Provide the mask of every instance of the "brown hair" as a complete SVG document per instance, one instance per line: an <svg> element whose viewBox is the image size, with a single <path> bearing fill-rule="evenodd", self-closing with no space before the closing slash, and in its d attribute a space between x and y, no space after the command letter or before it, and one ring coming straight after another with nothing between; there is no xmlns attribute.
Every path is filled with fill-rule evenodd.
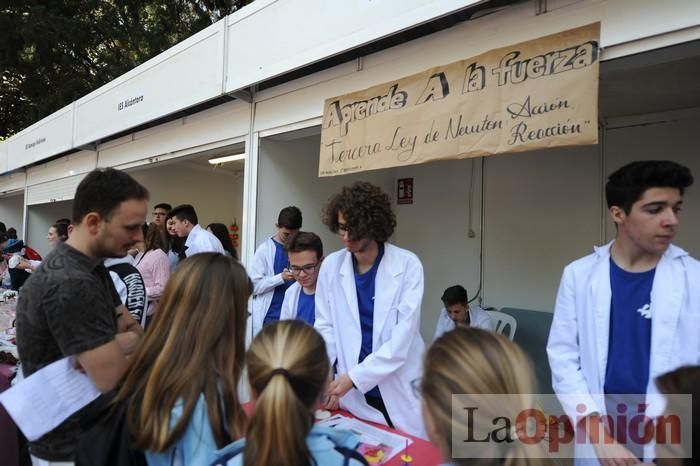
<svg viewBox="0 0 700 466"><path fill-rule="evenodd" d="M151 250L160 249L167 253L169 249L168 241L164 225L162 226L152 223L151 223L146 231L144 243L146 252Z"/></svg>
<svg viewBox="0 0 700 466"><path fill-rule="evenodd" d="M322 242L319 236L312 232L299 231L288 238L286 242L285 247L287 253L294 253L306 251L308 250L316 252L317 258L319 260L323 258L323 247Z"/></svg>
<svg viewBox="0 0 700 466"><path fill-rule="evenodd" d="M132 362L117 396L117 400L128 399L127 422L138 448L162 452L174 444L185 431L199 397L204 395L210 425L218 446L223 447L229 437L238 438L244 434L246 417L240 405L237 390L243 368L247 303L251 287L246 271L238 262L219 253L201 253L184 260L170 278L161 298L158 312L135 353ZM172 408L179 402L183 405L182 415L171 430L170 425Z"/></svg>
<svg viewBox="0 0 700 466"><path fill-rule="evenodd" d="M693 448L693 457L680 459L681 455L688 456L688 451L674 451L674 445L670 444L662 445L657 445L657 452L661 448L667 450L665 455L657 454L657 463L663 466L675 464L690 466L700 464L700 454L697 453L696 446L700 444L700 365L681 367L660 376L655 380L660 392L666 395L690 395L692 402L691 414L692 424L692 435L691 444ZM667 404L666 412L676 414L689 409L685 403L677 398L669 398Z"/></svg>
<svg viewBox="0 0 700 466"><path fill-rule="evenodd" d="M312 410L326 384L330 368L324 340L311 326L297 320L286 320L264 327L252 342L246 357L249 382L253 392L257 397L255 408L249 424L243 459L245 466L295 466L313 463L306 442L306 437L314 424Z"/></svg>
<svg viewBox="0 0 700 466"><path fill-rule="evenodd" d="M512 395L513 408L519 412L533 407L532 393L536 393L533 371L529 359L519 347L506 338L488 331L469 327L459 327L438 338L425 355L423 376L420 387L422 399L434 422L444 444L441 451L453 452L452 440L454 435L458 438L468 438L469 425L454 417L452 409L452 396L457 394ZM526 458L517 441L510 445L494 445L494 450L488 459L458 458L449 460L455 465L500 464L511 466L527 466L549 464L549 460L540 458ZM480 413L489 419L495 418L488 411L489 405L485 403Z"/></svg>
<svg viewBox="0 0 700 466"><path fill-rule="evenodd" d="M396 226L396 219L391 207L391 201L388 195L379 187L368 182L356 182L349 186L344 186L341 191L330 198L323 212L323 223L328 226L331 232L338 233L339 229L338 222L338 213L342 212L346 222L345 227L350 238L354 240L371 239L377 242L385 242L393 233Z"/></svg>

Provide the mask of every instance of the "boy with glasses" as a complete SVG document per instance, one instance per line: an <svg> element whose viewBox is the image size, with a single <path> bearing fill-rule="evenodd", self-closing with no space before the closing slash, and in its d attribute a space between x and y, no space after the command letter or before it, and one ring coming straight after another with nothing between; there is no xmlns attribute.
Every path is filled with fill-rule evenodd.
<svg viewBox="0 0 700 466"><path fill-rule="evenodd" d="M321 239L314 233L301 231L288 239L286 246L289 262L289 270L296 281L286 291L281 309L280 320L289 319L301 320L313 326L315 321L315 295L317 278L323 256L323 248Z"/></svg>

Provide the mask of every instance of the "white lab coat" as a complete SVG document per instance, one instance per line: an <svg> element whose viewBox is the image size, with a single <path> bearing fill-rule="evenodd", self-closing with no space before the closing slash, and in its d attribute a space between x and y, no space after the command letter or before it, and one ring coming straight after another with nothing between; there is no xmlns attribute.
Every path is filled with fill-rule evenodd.
<svg viewBox="0 0 700 466"><path fill-rule="evenodd" d="M321 267L316 289L315 305L316 313L315 327L325 339L331 364L336 360L338 375L348 374L357 388L352 388L340 399L340 406L360 418L379 423L386 424L385 419L380 412L366 403L364 394L375 386L379 387L389 416L397 429L416 436L426 437L420 410L420 402L413 392L411 383L422 376L422 358L425 346L419 332L420 310L424 288L423 267L417 255L385 242L384 255L378 267L375 285L373 340L373 351L363 362L358 364L362 337L355 282L352 255L346 250L337 251L326 258Z"/></svg>
<svg viewBox="0 0 700 466"><path fill-rule="evenodd" d="M470 327L483 329L490 331L495 331L495 325L489 314L479 306L471 303L469 306ZM447 313L445 307L442 306L436 327L435 333L433 339L435 340L445 333L456 328L456 325L452 319L451 320Z"/></svg>
<svg viewBox="0 0 700 466"><path fill-rule="evenodd" d="M276 248L273 238L268 238L265 242L260 245L256 251L253 260L252 265L249 272L254 286L252 298L251 315L251 339L262 329L263 322L271 302L276 287L283 284L282 273L274 274L274 263Z"/></svg>
<svg viewBox="0 0 700 466"><path fill-rule="evenodd" d="M594 253L571 263L564 270L556 301L555 309L547 347L553 386L567 414L571 417L577 415L584 416L593 412L605 414L605 406L602 401L609 342L611 294L610 279L610 251L611 243L595 249ZM657 265L651 292L652 328L649 375L647 397L658 393L654 380L660 375L686 365L697 365L700 360L700 263L678 247L671 245L663 255ZM585 412L577 413L575 403L561 396L574 393L586 406ZM579 458L592 453L583 451L586 446L576 445L576 453ZM653 459L653 447L645 448L645 459ZM651 417L661 414L650 409L647 415ZM576 461L582 464L589 461Z"/></svg>
<svg viewBox="0 0 700 466"><path fill-rule="evenodd" d="M303 292L301 285L297 282L295 282L286 290L280 313L280 320L291 320L296 319L299 297L301 292Z"/></svg>
<svg viewBox="0 0 700 466"><path fill-rule="evenodd" d="M222 254L226 253L220 241L214 235L197 224L193 228L188 235L185 244L187 248L185 251L185 255L189 257L195 254L205 252L217 252Z"/></svg>

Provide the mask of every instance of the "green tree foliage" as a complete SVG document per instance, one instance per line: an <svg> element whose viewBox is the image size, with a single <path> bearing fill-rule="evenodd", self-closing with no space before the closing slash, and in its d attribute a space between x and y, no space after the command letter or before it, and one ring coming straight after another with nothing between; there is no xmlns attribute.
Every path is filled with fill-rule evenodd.
<svg viewBox="0 0 700 466"><path fill-rule="evenodd" d="M253 0L44 0L0 0L0 140L13 134L76 100L247 4Z"/></svg>

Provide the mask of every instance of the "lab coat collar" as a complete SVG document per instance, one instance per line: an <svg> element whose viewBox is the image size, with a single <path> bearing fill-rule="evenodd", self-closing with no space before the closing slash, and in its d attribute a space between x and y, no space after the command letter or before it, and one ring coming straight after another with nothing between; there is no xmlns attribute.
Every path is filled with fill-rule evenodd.
<svg viewBox="0 0 700 466"><path fill-rule="evenodd" d="M673 331L677 326L686 284L685 270L681 258L688 256L687 252L678 246L670 245L657 264L651 293L652 331L650 373L654 374L657 368L663 366L670 355ZM594 248L597 259L590 275L589 300L595 307L596 320L598 367L603 368L599 373L599 389L602 394L609 346L611 292L610 281L610 249L614 240L605 245Z"/></svg>
<svg viewBox="0 0 700 466"><path fill-rule="evenodd" d="M667 249L662 256L662 259L674 259L679 257L688 256L687 252L681 248L671 244ZM601 246L594 246L594 251L597 256L602 259L606 259L609 258L611 248L614 242L614 239L606 244Z"/></svg>

